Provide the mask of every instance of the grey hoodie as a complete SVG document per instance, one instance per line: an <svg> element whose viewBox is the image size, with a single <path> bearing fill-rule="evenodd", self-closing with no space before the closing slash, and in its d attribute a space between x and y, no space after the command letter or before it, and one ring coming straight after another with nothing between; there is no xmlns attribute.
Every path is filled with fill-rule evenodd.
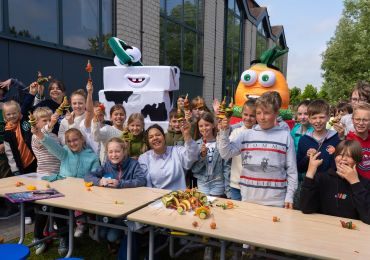
<svg viewBox="0 0 370 260"><path fill-rule="evenodd" d="M217 138L217 147L223 159L228 159L240 154L242 159L242 170L240 180L240 184L242 200L264 205L283 207L285 202L293 202L293 198L297 185L297 174L296 157L294 143L290 133L280 126L276 126L267 130L261 129L259 125L255 125L252 129L248 129L241 132L231 143L228 134L228 130L220 131Z"/></svg>

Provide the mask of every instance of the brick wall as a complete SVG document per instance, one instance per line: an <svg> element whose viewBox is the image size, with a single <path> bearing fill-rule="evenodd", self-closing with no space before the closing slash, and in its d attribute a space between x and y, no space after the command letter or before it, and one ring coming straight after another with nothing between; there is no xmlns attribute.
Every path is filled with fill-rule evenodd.
<svg viewBox="0 0 370 260"><path fill-rule="evenodd" d="M204 22L204 41L203 64L203 73L204 77L203 90L203 95L209 107L211 107L213 98L221 99L222 91L223 60L224 40L224 0L214 0L212 1L205 1Z"/></svg>
<svg viewBox="0 0 370 260"><path fill-rule="evenodd" d="M145 65L159 65L159 26L160 0L143 0L143 41L142 43L143 47L141 50L142 56L142 60ZM129 44L135 46L140 49L140 39L141 35L140 28L141 21L140 17L141 7L141 0L117 0L117 37L120 38Z"/></svg>

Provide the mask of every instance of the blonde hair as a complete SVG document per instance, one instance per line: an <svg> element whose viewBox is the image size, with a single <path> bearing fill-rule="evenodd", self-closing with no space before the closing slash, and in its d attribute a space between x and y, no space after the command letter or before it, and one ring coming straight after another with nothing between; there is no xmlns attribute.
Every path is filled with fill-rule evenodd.
<svg viewBox="0 0 370 260"><path fill-rule="evenodd" d="M261 107L264 109L271 108L276 113L279 111L281 103L281 98L278 92L274 91L267 91L269 92L265 92L261 97L257 98L257 99L255 104L256 108Z"/></svg>
<svg viewBox="0 0 370 260"><path fill-rule="evenodd" d="M78 95L82 96L86 102L86 100L87 96L85 91L83 89L79 89L75 91L71 94L71 100L73 96Z"/></svg>
<svg viewBox="0 0 370 260"><path fill-rule="evenodd" d="M84 141L85 144L85 139L83 135L80 130L79 130L75 128L70 128L72 129L68 129L65 133L65 140L67 140L68 139L70 135L75 134L81 139Z"/></svg>
<svg viewBox="0 0 370 260"><path fill-rule="evenodd" d="M361 102L357 104L353 107L353 115L359 110L364 110L368 112L370 111L370 104L365 102Z"/></svg>
<svg viewBox="0 0 370 260"><path fill-rule="evenodd" d="M11 100L9 101L8 101L4 103L3 104L2 113L3 111L3 117L6 121L5 112L6 114L6 109L12 106L16 107L16 108L19 114L20 112L21 114L21 108L18 102L14 101L15 100Z"/></svg>
<svg viewBox="0 0 370 260"><path fill-rule="evenodd" d="M130 115L127 122L127 126L129 125L136 120L138 120L142 123L143 129L144 132L145 125L144 120L144 116L140 113L134 113Z"/></svg>
<svg viewBox="0 0 370 260"><path fill-rule="evenodd" d="M109 139L105 145L105 148L107 152L108 150L108 146L109 144L114 142L119 144L121 146L122 150L126 151L127 154L128 152L128 146L127 142L126 142L121 139L117 137L112 137L114 138Z"/></svg>
<svg viewBox="0 0 370 260"><path fill-rule="evenodd" d="M52 115L53 114L51 109L47 107L39 107L34 110L33 115L35 118L37 120L41 118L43 118L48 117L46 118L50 119Z"/></svg>

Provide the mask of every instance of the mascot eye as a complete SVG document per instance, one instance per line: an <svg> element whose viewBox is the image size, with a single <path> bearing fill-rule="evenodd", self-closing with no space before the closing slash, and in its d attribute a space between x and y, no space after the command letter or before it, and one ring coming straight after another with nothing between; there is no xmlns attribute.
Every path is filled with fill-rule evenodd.
<svg viewBox="0 0 370 260"><path fill-rule="evenodd" d="M275 84L276 81L276 77L274 72L272 71L265 71L261 73L260 72L258 80L260 84L264 87L270 87Z"/></svg>
<svg viewBox="0 0 370 260"><path fill-rule="evenodd" d="M141 58L141 53L139 49L133 46L132 45L132 49L127 49L126 52L132 59L133 62L138 62Z"/></svg>
<svg viewBox="0 0 370 260"><path fill-rule="evenodd" d="M247 70L243 72L241 76L241 80L246 86L250 86L254 84L256 82L257 78L257 73L253 70Z"/></svg>

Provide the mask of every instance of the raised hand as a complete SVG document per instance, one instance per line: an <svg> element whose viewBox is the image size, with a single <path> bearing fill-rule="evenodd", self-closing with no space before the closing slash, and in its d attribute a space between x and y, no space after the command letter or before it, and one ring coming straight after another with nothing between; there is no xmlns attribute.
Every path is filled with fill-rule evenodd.
<svg viewBox="0 0 370 260"><path fill-rule="evenodd" d="M317 152L319 153L311 154L310 157L308 169L306 175L309 178L314 178L314 176L316 173L318 167L322 164L323 160L324 159L318 159L318 157L321 153L322 152Z"/></svg>
<svg viewBox="0 0 370 260"><path fill-rule="evenodd" d="M359 182L359 179L358 174L356 169L356 165L355 165L352 167L349 166L345 164L341 164L337 165L337 174L341 177L345 179L351 184L353 184Z"/></svg>
<svg viewBox="0 0 370 260"><path fill-rule="evenodd" d="M9 79L2 82L0 82L0 88L5 88L9 89L11 84L11 79Z"/></svg>

